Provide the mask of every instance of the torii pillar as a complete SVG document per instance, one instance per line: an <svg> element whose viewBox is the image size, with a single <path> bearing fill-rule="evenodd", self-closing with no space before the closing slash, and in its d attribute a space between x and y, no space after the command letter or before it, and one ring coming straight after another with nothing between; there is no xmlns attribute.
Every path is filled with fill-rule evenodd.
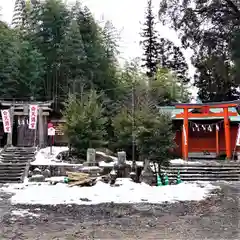
<svg viewBox="0 0 240 240"><path fill-rule="evenodd" d="M184 160L188 160L188 134L189 130L188 123L189 125L188 120L188 108L184 108L184 117L183 121L182 136L182 148L183 158Z"/></svg>
<svg viewBox="0 0 240 240"><path fill-rule="evenodd" d="M232 156L231 145L231 140L230 127L229 118L228 107L224 107L223 109L224 115L224 125L225 139L226 153L226 157L229 161L230 160Z"/></svg>

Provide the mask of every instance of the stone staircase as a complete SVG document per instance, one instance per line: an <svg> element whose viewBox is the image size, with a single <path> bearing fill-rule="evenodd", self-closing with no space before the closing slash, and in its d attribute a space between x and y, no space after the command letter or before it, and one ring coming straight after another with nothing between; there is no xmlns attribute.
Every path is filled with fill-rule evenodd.
<svg viewBox="0 0 240 240"><path fill-rule="evenodd" d="M26 175L28 171L29 167L31 161L34 160L36 147L6 147L0 154L0 183L14 183L23 182L24 178Z"/></svg>
<svg viewBox="0 0 240 240"><path fill-rule="evenodd" d="M166 171L168 175L170 181L176 180L177 174L179 170L182 181L217 181L221 180L226 181L240 181L240 163L231 163L233 162L228 163L224 162L225 163L218 163L214 162L214 163L209 162L206 164L172 164L169 168L163 167L162 166L162 170Z"/></svg>

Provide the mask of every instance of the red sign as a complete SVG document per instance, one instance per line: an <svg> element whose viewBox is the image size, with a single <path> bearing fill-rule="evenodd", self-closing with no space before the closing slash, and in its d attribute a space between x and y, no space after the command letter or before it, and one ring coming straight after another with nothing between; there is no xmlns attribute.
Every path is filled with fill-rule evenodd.
<svg viewBox="0 0 240 240"><path fill-rule="evenodd" d="M29 105L29 129L36 129L37 123L37 117L38 109L38 105Z"/></svg>
<svg viewBox="0 0 240 240"><path fill-rule="evenodd" d="M10 114L9 110L1 110L1 113L3 122L4 132L7 133L11 133L11 123Z"/></svg>

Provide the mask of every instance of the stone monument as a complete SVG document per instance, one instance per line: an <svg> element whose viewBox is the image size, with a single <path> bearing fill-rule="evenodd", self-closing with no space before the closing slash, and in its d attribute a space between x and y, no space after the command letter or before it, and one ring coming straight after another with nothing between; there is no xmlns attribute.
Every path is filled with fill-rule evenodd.
<svg viewBox="0 0 240 240"><path fill-rule="evenodd" d="M128 164L127 166L126 159L126 152L122 151L120 152L118 152L117 156L118 154L117 162L114 167L115 170L116 168L117 176L118 177L122 177L120 178L128 177L129 175L130 170L130 166Z"/></svg>
<svg viewBox="0 0 240 240"><path fill-rule="evenodd" d="M97 165L96 160L96 150L92 148L88 148L87 151L87 160L84 164L84 166L95 166Z"/></svg>
<svg viewBox="0 0 240 240"><path fill-rule="evenodd" d="M152 185L155 181L156 183L156 177L153 172L150 166L150 161L146 159L144 162L144 167L141 173L140 178L140 182L143 182L147 184Z"/></svg>
<svg viewBox="0 0 240 240"><path fill-rule="evenodd" d="M92 177L99 176L100 172L102 172L102 170L98 165L96 161L96 150L92 148L88 148L90 149L87 149L87 161L83 163L83 168L80 169L80 171L85 173L89 173Z"/></svg>

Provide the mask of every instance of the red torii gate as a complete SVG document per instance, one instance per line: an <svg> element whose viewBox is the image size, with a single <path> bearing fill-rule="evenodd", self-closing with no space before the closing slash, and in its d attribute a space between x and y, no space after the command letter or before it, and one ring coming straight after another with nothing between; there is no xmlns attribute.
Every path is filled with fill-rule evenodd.
<svg viewBox="0 0 240 240"><path fill-rule="evenodd" d="M231 159L232 155L231 148L231 143L230 130L229 117L232 116L238 116L238 112L229 112L229 108L231 107L235 107L239 106L240 101L234 101L230 102L209 103L197 104L175 104L176 109L183 109L183 113L177 114L176 113L176 118L183 118L182 140L182 147L183 157L186 161L188 158L188 140L189 124L188 119L192 117L198 118L215 117L223 117L224 119L225 142L227 159ZM224 110L222 111L217 113L213 113L208 110L211 108L221 108ZM189 112L189 109L201 109L203 113L193 113ZM216 131L216 138L217 151L219 151L218 144L218 131ZM185 129L185 134L184 132Z"/></svg>

